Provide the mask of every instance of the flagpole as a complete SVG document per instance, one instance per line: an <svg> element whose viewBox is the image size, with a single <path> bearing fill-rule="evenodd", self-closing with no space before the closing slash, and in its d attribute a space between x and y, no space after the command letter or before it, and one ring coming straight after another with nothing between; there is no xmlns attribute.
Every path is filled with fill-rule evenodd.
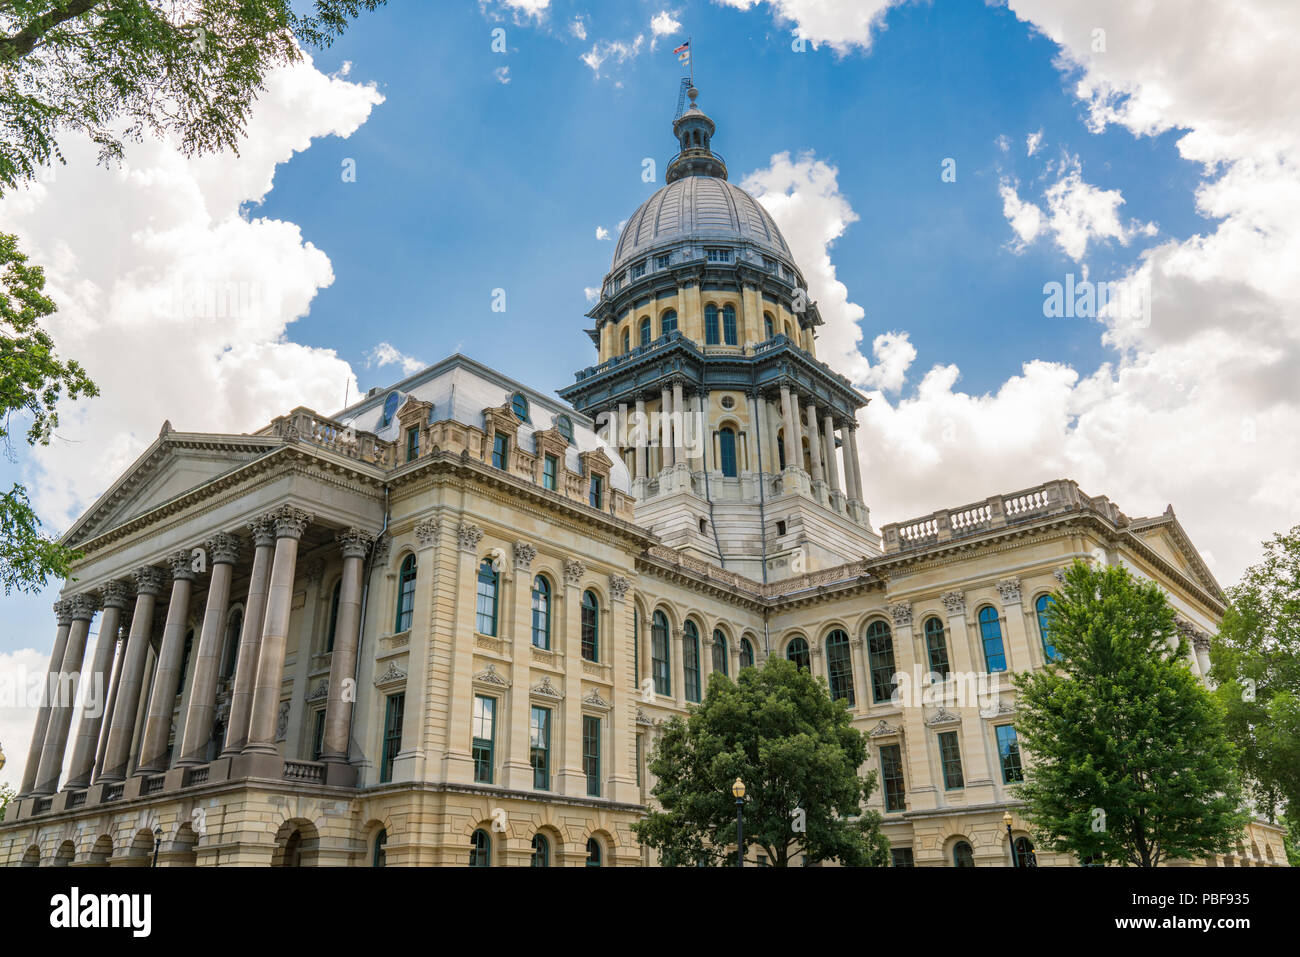
<svg viewBox="0 0 1300 957"><path fill-rule="evenodd" d="M692 37L688 36L688 48L689 56L688 63L690 74L690 82L692 87L694 87L693 72L694 59L693 54L694 50L693 46Z"/></svg>

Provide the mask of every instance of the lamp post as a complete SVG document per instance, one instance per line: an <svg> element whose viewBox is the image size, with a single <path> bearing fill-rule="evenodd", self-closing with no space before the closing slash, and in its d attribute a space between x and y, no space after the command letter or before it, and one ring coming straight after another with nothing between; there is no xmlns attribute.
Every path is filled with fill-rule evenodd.
<svg viewBox="0 0 1300 957"><path fill-rule="evenodd" d="M746 788L742 780L738 777L732 787L732 793L736 800L737 814L737 867L743 867L744 859L743 814L744 799Z"/></svg>
<svg viewBox="0 0 1300 957"><path fill-rule="evenodd" d="M1012 817L1008 810L1004 814L1002 819L1008 836L1008 844L1011 855L1013 868L1019 867L1017 856L1012 833Z"/></svg>
<svg viewBox="0 0 1300 957"><path fill-rule="evenodd" d="M155 841L154 855L153 856L152 866L156 869L163 831L160 827L156 827L154 831Z"/></svg>

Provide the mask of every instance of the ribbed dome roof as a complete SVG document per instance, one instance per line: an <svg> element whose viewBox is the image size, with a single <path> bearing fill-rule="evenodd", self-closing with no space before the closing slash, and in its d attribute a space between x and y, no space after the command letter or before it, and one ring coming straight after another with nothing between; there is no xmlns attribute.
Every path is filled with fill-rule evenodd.
<svg viewBox="0 0 1300 957"><path fill-rule="evenodd" d="M712 176L688 175L659 189L629 219L618 241L611 270L615 274L633 260L643 257L656 248L686 240L731 243L746 242L787 261L791 260L790 250L770 214L748 193L724 179Z"/></svg>

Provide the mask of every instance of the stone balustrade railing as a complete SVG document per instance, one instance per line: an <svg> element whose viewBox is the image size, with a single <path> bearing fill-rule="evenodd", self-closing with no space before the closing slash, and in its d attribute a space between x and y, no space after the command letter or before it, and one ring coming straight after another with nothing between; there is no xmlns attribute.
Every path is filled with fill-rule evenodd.
<svg viewBox="0 0 1300 957"><path fill-rule="evenodd" d="M283 438L306 442L335 452L341 455L364 462L381 466L390 466L395 462L393 444L380 439L372 433L351 428L340 422L319 415L310 409L299 407L287 414L273 420L269 430L270 434Z"/></svg>

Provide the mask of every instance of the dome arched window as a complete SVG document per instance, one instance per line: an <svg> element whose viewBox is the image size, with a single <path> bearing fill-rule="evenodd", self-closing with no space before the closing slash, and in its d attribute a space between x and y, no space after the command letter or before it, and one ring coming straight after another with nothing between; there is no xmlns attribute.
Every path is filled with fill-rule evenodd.
<svg viewBox="0 0 1300 957"><path fill-rule="evenodd" d="M666 335L677 330L677 314L675 310L669 309L662 314L660 324L661 335Z"/></svg>
<svg viewBox="0 0 1300 957"><path fill-rule="evenodd" d="M651 340L651 323L649 317L644 317L640 320L639 327L639 345L646 346L650 344Z"/></svg>
<svg viewBox="0 0 1300 957"><path fill-rule="evenodd" d="M716 305L709 303L705 308L705 333L706 345L716 345L720 343L718 309Z"/></svg>
<svg viewBox="0 0 1300 957"><path fill-rule="evenodd" d="M724 307L722 312L723 318L723 336L725 344L730 345L738 345L738 339L735 307L729 304Z"/></svg>

